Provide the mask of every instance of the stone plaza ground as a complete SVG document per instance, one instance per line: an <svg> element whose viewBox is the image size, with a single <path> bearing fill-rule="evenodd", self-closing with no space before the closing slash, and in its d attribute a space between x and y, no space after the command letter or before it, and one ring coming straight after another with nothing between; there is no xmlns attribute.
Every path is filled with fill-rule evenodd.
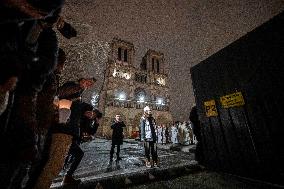
<svg viewBox="0 0 284 189"><path fill-rule="evenodd" d="M278 186L253 181L233 176L213 172L206 170L194 160L194 151L195 145L185 146L178 146L170 144L165 145L159 144L158 147L158 152L160 160L160 168L146 168L144 164L144 151L142 143L134 140L125 140L125 141L121 149L121 155L122 159L117 165L115 161L110 166L109 161L109 153L111 145L111 141L103 139L96 139L93 141L82 144L81 148L85 151L85 155L75 174L75 178L79 178L83 181L78 187L70 186L63 188L88 188L92 189L107 188L129 188L134 189L159 188L198 188L202 189L213 188L234 188L238 189L245 188L253 189L262 188L272 188ZM54 180L52 188L61 188L60 185L63 177L59 177Z"/></svg>

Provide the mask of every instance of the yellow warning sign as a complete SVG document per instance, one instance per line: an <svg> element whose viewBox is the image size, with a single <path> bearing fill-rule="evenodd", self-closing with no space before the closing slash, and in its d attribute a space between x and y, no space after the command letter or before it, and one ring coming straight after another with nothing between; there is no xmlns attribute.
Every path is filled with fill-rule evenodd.
<svg viewBox="0 0 284 189"><path fill-rule="evenodd" d="M220 97L220 101L223 108L228 108L232 107L241 106L245 104L244 99L241 92L237 92L235 93L234 93Z"/></svg>
<svg viewBox="0 0 284 189"><path fill-rule="evenodd" d="M218 116L218 114L216 106L215 100L212 100L204 102L205 109L206 115L207 117Z"/></svg>

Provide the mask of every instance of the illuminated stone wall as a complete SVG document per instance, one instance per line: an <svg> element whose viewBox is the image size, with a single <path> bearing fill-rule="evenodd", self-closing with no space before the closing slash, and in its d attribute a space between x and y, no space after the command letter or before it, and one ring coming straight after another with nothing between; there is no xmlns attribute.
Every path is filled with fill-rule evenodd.
<svg viewBox="0 0 284 189"><path fill-rule="evenodd" d="M152 50L147 52L145 56L148 58L147 64L149 69L144 70L133 67L134 59L134 47L132 43L115 38L110 45L111 48L107 66L103 89L100 96L99 107L104 113L102 124L98 131L98 135L106 136L109 137L111 133L110 126L113 121L116 114L120 113L127 126L125 133L125 137L131 137L134 131L138 131L139 123L141 117L143 113L143 108L146 106L150 106L153 111L153 114L158 124L168 124L172 123L173 119L169 109L170 104L168 91L169 87L167 81L167 76L166 69L164 69L164 65L163 54ZM151 57L160 58L160 62L158 67L153 66L156 70L152 70L151 63ZM123 54L127 50L127 61L124 61L125 58L117 55L121 53ZM138 78L137 75L142 75L146 78ZM161 69L157 71L159 66Z"/></svg>

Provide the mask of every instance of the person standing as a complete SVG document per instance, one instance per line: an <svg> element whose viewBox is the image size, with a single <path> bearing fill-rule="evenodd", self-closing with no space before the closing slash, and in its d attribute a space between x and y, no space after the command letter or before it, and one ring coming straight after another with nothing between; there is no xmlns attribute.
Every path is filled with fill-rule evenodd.
<svg viewBox="0 0 284 189"><path fill-rule="evenodd" d="M169 134L169 129L168 125L166 125L165 130L165 131L166 144L169 143L170 133Z"/></svg>
<svg viewBox="0 0 284 189"><path fill-rule="evenodd" d="M203 164L204 159L203 150L202 142L201 127L199 118L197 108L196 106L193 106L191 110L189 118L192 123L193 129L193 133L196 137L197 143L196 147L195 156L196 162L197 160L199 164Z"/></svg>
<svg viewBox="0 0 284 189"><path fill-rule="evenodd" d="M158 126L157 127L157 133L156 131L157 139L157 143L161 144L162 142L162 126L160 125Z"/></svg>
<svg viewBox="0 0 284 189"><path fill-rule="evenodd" d="M153 166L156 167L160 164L158 164L157 145L157 138L155 130L157 129L156 126L155 120L152 116L151 109L147 105L144 109L144 114L141 118L140 122L141 134L141 141L145 142L144 143L145 152L146 160L146 167L150 168L151 167ZM151 152L152 160L150 160L150 159L150 154Z"/></svg>
<svg viewBox="0 0 284 189"><path fill-rule="evenodd" d="M113 129L112 138L112 144L110 152L110 163L112 163L113 159L114 149L115 151L115 146L117 146L117 151L116 153L117 157L116 162L120 161L121 159L119 152L120 154L120 145L124 144L123 143L123 128L126 127L126 126L122 120L121 121L121 116L120 114L116 114L115 116L115 120L111 126L112 131Z"/></svg>
<svg viewBox="0 0 284 189"><path fill-rule="evenodd" d="M178 136L177 138L178 130L176 124L173 124L171 128L171 134L172 132L171 136L171 140L173 144L177 144L178 142Z"/></svg>

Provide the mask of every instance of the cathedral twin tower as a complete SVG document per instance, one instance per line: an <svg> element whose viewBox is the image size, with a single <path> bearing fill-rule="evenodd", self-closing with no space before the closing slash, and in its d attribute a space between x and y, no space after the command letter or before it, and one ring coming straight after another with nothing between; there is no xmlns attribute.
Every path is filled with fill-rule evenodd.
<svg viewBox="0 0 284 189"><path fill-rule="evenodd" d="M115 114L120 114L126 124L126 137L132 138L137 136L137 133L140 119L143 113L143 108L146 106L150 106L153 111L152 111L158 125L167 125L172 123L172 116L169 110L169 106L170 100L168 92L169 91L168 78L168 68L164 61L164 57L163 53L151 50L148 50L144 57L143 57L140 65L138 68L134 66L134 56L135 52L133 43L128 42L120 39L114 38L111 44L111 52L108 60L104 84L100 97L99 104L99 108L104 114L104 118L102 125L98 131L98 134L102 136L110 136L110 125L114 118Z"/></svg>

